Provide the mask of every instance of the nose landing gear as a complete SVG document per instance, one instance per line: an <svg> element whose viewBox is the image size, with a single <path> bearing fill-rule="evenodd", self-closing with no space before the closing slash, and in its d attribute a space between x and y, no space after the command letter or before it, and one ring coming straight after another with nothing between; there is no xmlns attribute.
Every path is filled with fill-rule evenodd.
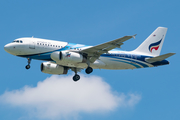
<svg viewBox="0 0 180 120"><path fill-rule="evenodd" d="M30 69L31 58L30 60L30 58L26 58L28 59L28 65L25 66L26 69Z"/></svg>
<svg viewBox="0 0 180 120"><path fill-rule="evenodd" d="M25 67L26 69L30 69L30 65L26 65Z"/></svg>

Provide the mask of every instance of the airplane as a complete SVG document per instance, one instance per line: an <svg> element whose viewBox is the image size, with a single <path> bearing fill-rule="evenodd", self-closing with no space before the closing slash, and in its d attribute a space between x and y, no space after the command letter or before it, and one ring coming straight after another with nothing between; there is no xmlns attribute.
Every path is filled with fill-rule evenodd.
<svg viewBox="0 0 180 120"><path fill-rule="evenodd" d="M163 44L167 30L167 28L163 27L159 27L138 47L132 51L123 51L119 49L124 42L132 38L135 38L136 35L122 37L105 43L94 46L87 46L87 45L71 43L60 41L51 40L31 37L25 37L16 39L11 43L5 45L4 50L9 53L16 56L27 58L29 64L25 66L26 70L30 68L30 64L32 59L42 60L47 62L41 63L41 70L43 73L54 74L67 74L70 69L75 72L72 80L77 81L81 78L77 73L84 69L87 74L93 73L93 69L108 69L113 70L132 69L152 67L166 65L170 62L164 59L168 58L176 53L168 53L160 56L160 54Z"/></svg>

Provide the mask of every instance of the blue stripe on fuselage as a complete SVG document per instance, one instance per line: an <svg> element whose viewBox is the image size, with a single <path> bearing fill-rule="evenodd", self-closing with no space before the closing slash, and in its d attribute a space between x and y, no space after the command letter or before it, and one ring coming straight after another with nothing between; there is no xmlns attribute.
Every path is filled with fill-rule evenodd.
<svg viewBox="0 0 180 120"><path fill-rule="evenodd" d="M139 65L128 62L119 60L111 60L114 61L120 62L124 63L129 64L137 68L141 68Z"/></svg>
<svg viewBox="0 0 180 120"><path fill-rule="evenodd" d="M138 64L144 67L149 67L149 66L143 63L142 62L146 62L145 61L145 57L144 57L137 55L133 55L134 59L133 59L131 54L103 54L100 56L106 57L115 58L116 59L125 60L129 62L129 63L133 62ZM143 61L141 62L140 62L138 61ZM121 60L120 62L122 62Z"/></svg>

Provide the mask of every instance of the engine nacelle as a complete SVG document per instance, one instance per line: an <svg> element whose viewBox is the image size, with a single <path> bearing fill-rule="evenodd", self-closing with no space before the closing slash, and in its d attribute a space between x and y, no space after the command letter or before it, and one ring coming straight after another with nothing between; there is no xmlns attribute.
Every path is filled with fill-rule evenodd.
<svg viewBox="0 0 180 120"><path fill-rule="evenodd" d="M51 54L51 58L55 61L69 62L74 63L85 63L87 59L80 54L75 52L74 52L60 51L62 52L56 51L58 52L54 52Z"/></svg>
<svg viewBox="0 0 180 120"><path fill-rule="evenodd" d="M48 62L43 62L41 65L41 70L43 73L54 74L67 74L68 70L68 68L64 67L54 63Z"/></svg>

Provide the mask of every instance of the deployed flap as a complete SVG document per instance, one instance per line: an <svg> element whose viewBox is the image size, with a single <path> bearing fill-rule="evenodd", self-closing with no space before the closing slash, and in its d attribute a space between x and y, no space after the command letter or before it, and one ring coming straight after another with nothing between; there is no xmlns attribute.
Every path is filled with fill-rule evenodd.
<svg viewBox="0 0 180 120"><path fill-rule="evenodd" d="M152 63L156 62L161 61L175 54L176 53L169 53L155 57L151 58L146 58L145 60L150 63Z"/></svg>

